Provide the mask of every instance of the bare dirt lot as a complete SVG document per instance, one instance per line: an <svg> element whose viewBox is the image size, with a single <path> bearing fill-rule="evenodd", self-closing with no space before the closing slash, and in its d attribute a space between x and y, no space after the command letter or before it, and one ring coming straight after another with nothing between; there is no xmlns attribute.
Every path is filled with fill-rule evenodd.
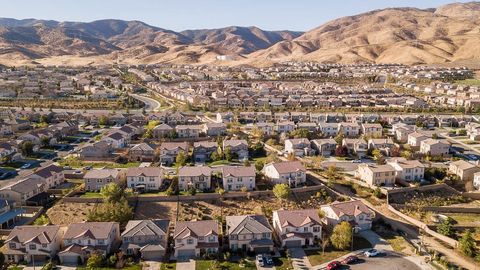
<svg viewBox="0 0 480 270"><path fill-rule="evenodd" d="M86 216L88 212L94 208L95 203L60 203L55 205L47 211L47 215L50 220L52 224L59 225L68 225L74 223L86 221Z"/></svg>

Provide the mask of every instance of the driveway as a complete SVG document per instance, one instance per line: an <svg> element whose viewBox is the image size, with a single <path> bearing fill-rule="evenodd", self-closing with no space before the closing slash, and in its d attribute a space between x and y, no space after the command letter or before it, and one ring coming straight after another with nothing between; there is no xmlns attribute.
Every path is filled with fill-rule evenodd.
<svg viewBox="0 0 480 270"><path fill-rule="evenodd" d="M187 261L177 261L176 266L176 270L193 270L197 267L196 266L195 260L191 259Z"/></svg>
<svg viewBox="0 0 480 270"><path fill-rule="evenodd" d="M393 249L389 243L384 239L382 238L376 233L370 230L365 230L367 231L362 231L358 234L361 236L371 243L374 248L378 250L391 251L393 251Z"/></svg>
<svg viewBox="0 0 480 270"><path fill-rule="evenodd" d="M160 268L161 263L156 261L145 261L142 265L142 269L145 270L159 270Z"/></svg>
<svg viewBox="0 0 480 270"><path fill-rule="evenodd" d="M309 261L307 256L302 248L290 248L289 251L291 255L292 263L294 269L297 270L303 270L312 269L312 266Z"/></svg>

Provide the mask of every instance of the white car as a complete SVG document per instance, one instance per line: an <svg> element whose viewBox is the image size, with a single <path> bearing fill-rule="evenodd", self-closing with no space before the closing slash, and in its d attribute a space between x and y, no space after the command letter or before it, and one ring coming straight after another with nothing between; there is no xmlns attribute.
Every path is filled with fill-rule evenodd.
<svg viewBox="0 0 480 270"><path fill-rule="evenodd" d="M365 251L364 255L367 257L375 257L379 255L380 253L375 249L372 249Z"/></svg>
<svg viewBox="0 0 480 270"><path fill-rule="evenodd" d="M30 168L30 164L27 163L23 165L19 168L23 169L27 169Z"/></svg>
<svg viewBox="0 0 480 270"><path fill-rule="evenodd" d="M258 266L263 267L264 265L264 260L262 255L257 255L256 260L258 264Z"/></svg>

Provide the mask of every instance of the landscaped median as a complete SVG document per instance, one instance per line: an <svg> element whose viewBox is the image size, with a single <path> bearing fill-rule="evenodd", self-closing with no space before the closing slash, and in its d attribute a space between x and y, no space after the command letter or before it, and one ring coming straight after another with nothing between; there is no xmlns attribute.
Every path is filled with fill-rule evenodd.
<svg viewBox="0 0 480 270"><path fill-rule="evenodd" d="M338 250L334 248L335 247L331 246L326 247L324 252L320 249L310 249L304 250L312 266L316 266L324 264L334 260L336 260L340 257L347 255L352 252L349 250ZM354 236L353 247L357 254L360 250L372 248L371 243L364 238L359 236Z"/></svg>

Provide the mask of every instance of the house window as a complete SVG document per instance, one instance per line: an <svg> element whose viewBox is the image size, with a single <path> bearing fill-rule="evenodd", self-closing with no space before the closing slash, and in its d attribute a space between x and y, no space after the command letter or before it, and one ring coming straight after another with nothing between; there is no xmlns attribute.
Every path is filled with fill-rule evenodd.
<svg viewBox="0 0 480 270"><path fill-rule="evenodd" d="M209 242L215 242L215 238L216 237L213 236L209 237Z"/></svg>
<svg viewBox="0 0 480 270"><path fill-rule="evenodd" d="M193 242L193 239L187 239L187 244L193 244L194 240Z"/></svg>
<svg viewBox="0 0 480 270"><path fill-rule="evenodd" d="M308 227L304 227L304 232L308 232Z"/></svg>
<svg viewBox="0 0 480 270"><path fill-rule="evenodd" d="M313 232L320 232L320 227L313 227Z"/></svg>
<svg viewBox="0 0 480 270"><path fill-rule="evenodd" d="M35 244L31 244L30 246L29 244L29 249L32 250L36 250L36 245Z"/></svg>
<svg viewBox="0 0 480 270"><path fill-rule="evenodd" d="M98 242L99 245L103 245L104 244L104 240L103 239L99 239Z"/></svg>
<svg viewBox="0 0 480 270"><path fill-rule="evenodd" d="M177 239L176 241L177 243L181 243L182 241L182 239Z"/></svg>
<svg viewBox="0 0 480 270"><path fill-rule="evenodd" d="M47 248L47 244L42 244L42 248Z"/></svg>
<svg viewBox="0 0 480 270"><path fill-rule="evenodd" d="M16 244L14 243L10 243L9 246L10 249L15 249L16 248Z"/></svg>

